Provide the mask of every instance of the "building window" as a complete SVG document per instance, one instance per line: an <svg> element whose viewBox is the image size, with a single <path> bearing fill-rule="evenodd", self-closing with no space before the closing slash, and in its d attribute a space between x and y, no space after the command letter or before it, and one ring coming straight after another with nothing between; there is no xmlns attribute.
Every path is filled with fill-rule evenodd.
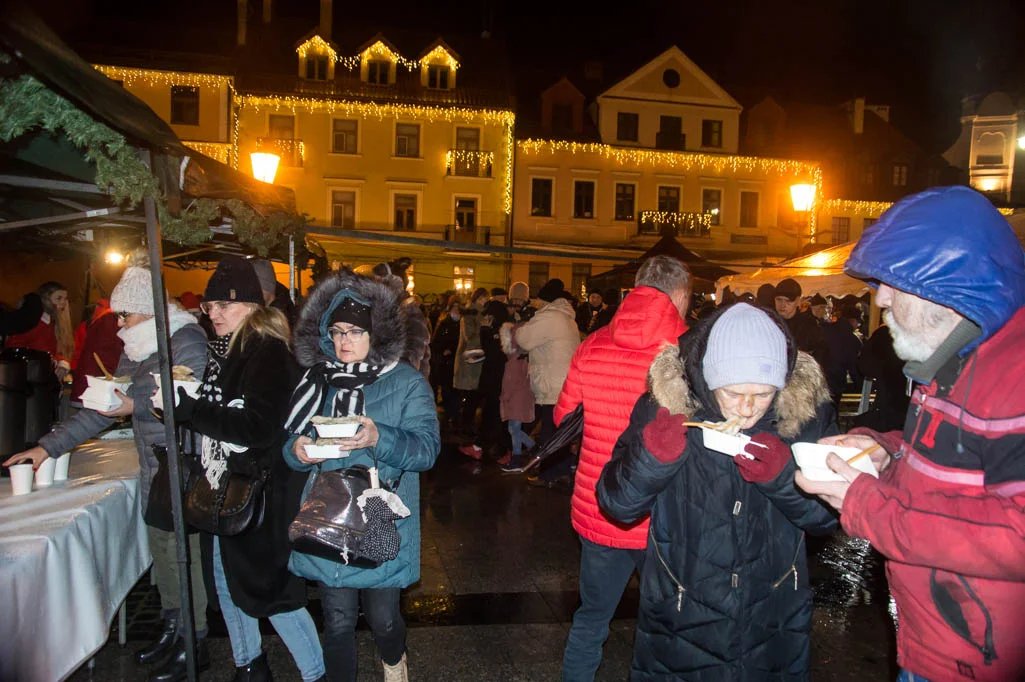
<svg viewBox="0 0 1025 682"><path fill-rule="evenodd" d="M862 168L861 179L861 183L867 186L873 186L875 183L875 164L867 163Z"/></svg>
<svg viewBox="0 0 1025 682"><path fill-rule="evenodd" d="M429 65L427 68L428 82L428 87L434 89L449 89L449 76L450 70L448 66L440 65Z"/></svg>
<svg viewBox="0 0 1025 682"><path fill-rule="evenodd" d="M396 148L395 155L400 157L419 158L419 148L420 124L408 124L396 123Z"/></svg>
<svg viewBox="0 0 1025 682"><path fill-rule="evenodd" d="M171 86L171 107L170 120L171 124L188 125L199 125L199 88L192 86Z"/></svg>
<svg viewBox="0 0 1025 682"><path fill-rule="evenodd" d="M758 227L758 215L759 193L755 192L742 191L740 194L740 227Z"/></svg>
<svg viewBox="0 0 1025 682"><path fill-rule="evenodd" d="M635 207L635 185L628 183L616 183L615 188L615 220L629 221L634 219Z"/></svg>
<svg viewBox="0 0 1025 682"><path fill-rule="evenodd" d="M551 122L553 131L563 133L570 133L574 131L573 118L573 108L572 104L560 103L552 103L552 115Z"/></svg>
<svg viewBox="0 0 1025 682"><path fill-rule="evenodd" d="M850 218L846 217L834 217L831 219L832 239L832 244L842 244L848 242L850 238Z"/></svg>
<svg viewBox="0 0 1025 682"><path fill-rule="evenodd" d="M327 80L328 76L328 57L325 55L308 55L306 61L305 78L309 80Z"/></svg>
<svg viewBox="0 0 1025 682"><path fill-rule="evenodd" d="M356 192L352 190L332 190L332 226L347 229L355 229L356 196Z"/></svg>
<svg viewBox="0 0 1025 682"><path fill-rule="evenodd" d="M594 217L594 203L595 183L592 181L574 181L574 218L583 218L588 219Z"/></svg>
<svg viewBox="0 0 1025 682"><path fill-rule="evenodd" d="M529 264L528 285L530 290L535 296L549 279L549 269L550 267L548 262L531 261Z"/></svg>
<svg viewBox="0 0 1025 682"><path fill-rule="evenodd" d="M358 147L358 120L345 120L335 119L333 122L333 133L332 152L342 154L356 154Z"/></svg>
<svg viewBox="0 0 1025 682"><path fill-rule="evenodd" d="M906 187L908 183L908 176L909 168L907 164L894 164L892 168L892 185L895 187Z"/></svg>
<svg viewBox="0 0 1025 682"><path fill-rule="evenodd" d="M863 230L868 228L875 223L879 219L875 218L863 218Z"/></svg>
<svg viewBox="0 0 1025 682"><path fill-rule="evenodd" d="M591 263L572 263L572 270L570 293L581 298L585 298L587 294L586 284L591 275Z"/></svg>
<svg viewBox="0 0 1025 682"><path fill-rule="evenodd" d="M394 229L397 231L411 231L416 229L417 196L414 194L396 194L394 197Z"/></svg>
<svg viewBox="0 0 1025 682"><path fill-rule="evenodd" d="M702 147L709 147L720 148L723 146L722 137L722 120L702 120Z"/></svg>
<svg viewBox="0 0 1025 682"><path fill-rule="evenodd" d="M390 70L391 66L390 62L377 60L371 60L367 62L367 82L371 84L382 85L388 85L390 82Z"/></svg>
<svg viewBox="0 0 1025 682"><path fill-rule="evenodd" d="M658 193L657 206L659 212L678 213L680 209L680 188L671 186L658 186Z"/></svg>
<svg viewBox="0 0 1025 682"><path fill-rule="evenodd" d="M294 139L295 125L295 117L287 115L269 115L268 120L268 137L275 139Z"/></svg>
<svg viewBox="0 0 1025 682"><path fill-rule="evenodd" d="M532 178L531 185L531 216L539 216L548 217L552 216L552 204L553 180L549 178Z"/></svg>
<svg viewBox="0 0 1025 682"><path fill-rule="evenodd" d="M682 132L682 118L677 116L660 116L660 129L656 136L656 148L668 150L685 150L686 146L686 137Z"/></svg>
<svg viewBox="0 0 1025 682"><path fill-rule="evenodd" d="M702 189L702 212L711 215L711 225L720 225L721 215L721 203L722 191L718 189Z"/></svg>
<svg viewBox="0 0 1025 682"><path fill-rule="evenodd" d="M617 116L617 139L621 141L631 141L636 142L639 138L639 115L635 113L619 112Z"/></svg>
<svg viewBox="0 0 1025 682"><path fill-rule="evenodd" d="M475 286L474 268L471 266L453 266L453 286L456 292L472 292Z"/></svg>
<svg viewBox="0 0 1025 682"><path fill-rule="evenodd" d="M457 198L455 204L455 221L458 229L467 232L474 232L477 225L477 200L474 198Z"/></svg>

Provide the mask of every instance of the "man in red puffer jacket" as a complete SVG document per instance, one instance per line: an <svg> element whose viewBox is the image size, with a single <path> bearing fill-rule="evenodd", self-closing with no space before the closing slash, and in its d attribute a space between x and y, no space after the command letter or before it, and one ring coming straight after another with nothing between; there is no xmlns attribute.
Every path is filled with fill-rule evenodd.
<svg viewBox="0 0 1025 682"><path fill-rule="evenodd" d="M682 262L668 256L656 256L644 262L636 274L635 287L620 306L610 324L591 334L576 350L553 414L557 424L583 403L584 409L583 437L572 500L572 525L581 537L580 597L582 604L575 613L564 656L562 679L566 682L593 679L602 659L602 647L609 631L609 623L634 570L640 568L647 542L648 519L627 526L610 518L599 509L596 497L596 484L620 434L626 429L635 403L647 389L647 372L657 353L687 330L684 320L691 293L690 273Z"/></svg>

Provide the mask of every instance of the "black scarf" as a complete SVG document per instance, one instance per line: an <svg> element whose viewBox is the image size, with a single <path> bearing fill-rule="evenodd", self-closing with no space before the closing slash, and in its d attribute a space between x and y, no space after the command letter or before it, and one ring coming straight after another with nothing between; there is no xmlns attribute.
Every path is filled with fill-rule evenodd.
<svg viewBox="0 0 1025 682"><path fill-rule="evenodd" d="M391 368L359 362L352 363L322 362L309 368L304 375L293 393L290 413L286 422L286 428L291 434L306 435L311 418L322 413L330 386L338 389L330 410L330 417L365 415L363 387L372 384L386 371Z"/></svg>

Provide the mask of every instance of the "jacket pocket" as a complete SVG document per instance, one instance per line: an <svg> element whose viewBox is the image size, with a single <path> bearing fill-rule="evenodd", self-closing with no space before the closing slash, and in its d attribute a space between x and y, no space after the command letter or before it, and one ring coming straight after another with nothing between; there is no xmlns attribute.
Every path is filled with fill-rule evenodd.
<svg viewBox="0 0 1025 682"><path fill-rule="evenodd" d="M669 599L664 600L665 604L674 605L677 613L681 612L686 589L670 568L660 549L653 530L654 522L649 523L649 537L662 571L668 576L675 588L675 594Z"/></svg>
<svg viewBox="0 0 1025 682"><path fill-rule="evenodd" d="M953 631L981 654L985 665L989 665L998 658L995 648L993 636L993 622L989 609L963 576L933 569L930 574L930 588L932 599L938 613Z"/></svg>

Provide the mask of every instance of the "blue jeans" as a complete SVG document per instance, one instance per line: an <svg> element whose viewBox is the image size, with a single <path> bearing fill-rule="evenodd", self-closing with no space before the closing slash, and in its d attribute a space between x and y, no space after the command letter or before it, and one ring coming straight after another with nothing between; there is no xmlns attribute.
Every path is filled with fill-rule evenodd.
<svg viewBox="0 0 1025 682"><path fill-rule="evenodd" d="M602 647L609 634L609 624L634 570L640 572L644 559L644 550L617 549L597 544L581 537L580 593L581 605L575 612L564 655L562 674L562 682L592 681L602 659Z"/></svg>
<svg viewBox="0 0 1025 682"><path fill-rule="evenodd" d="M922 677L911 672L906 670L902 669L897 679L897 682L930 682L926 678Z"/></svg>
<svg viewBox="0 0 1025 682"><path fill-rule="evenodd" d="M230 594L221 557L218 537L213 538L213 567L215 587L224 620L228 631L236 667L246 667L262 654L262 642L258 619L251 617L235 605ZM311 682L323 676L325 672L324 660L316 625L306 609L302 608L297 610L273 615L268 618L294 659L304 682Z"/></svg>
<svg viewBox="0 0 1025 682"><path fill-rule="evenodd" d="M522 454L524 448L528 451L534 447L534 441L523 429L523 422L516 420L508 420L508 430L510 434L512 443L511 450L514 456Z"/></svg>
<svg viewBox="0 0 1025 682"><path fill-rule="evenodd" d="M371 628L383 662L389 665L395 665L401 660L406 648L406 627L400 611L400 588L361 589L340 587L329 587L321 583L319 587L325 623L324 640L324 652L329 678L332 682L354 682L357 678L357 656L355 631L362 601L363 613Z"/></svg>

